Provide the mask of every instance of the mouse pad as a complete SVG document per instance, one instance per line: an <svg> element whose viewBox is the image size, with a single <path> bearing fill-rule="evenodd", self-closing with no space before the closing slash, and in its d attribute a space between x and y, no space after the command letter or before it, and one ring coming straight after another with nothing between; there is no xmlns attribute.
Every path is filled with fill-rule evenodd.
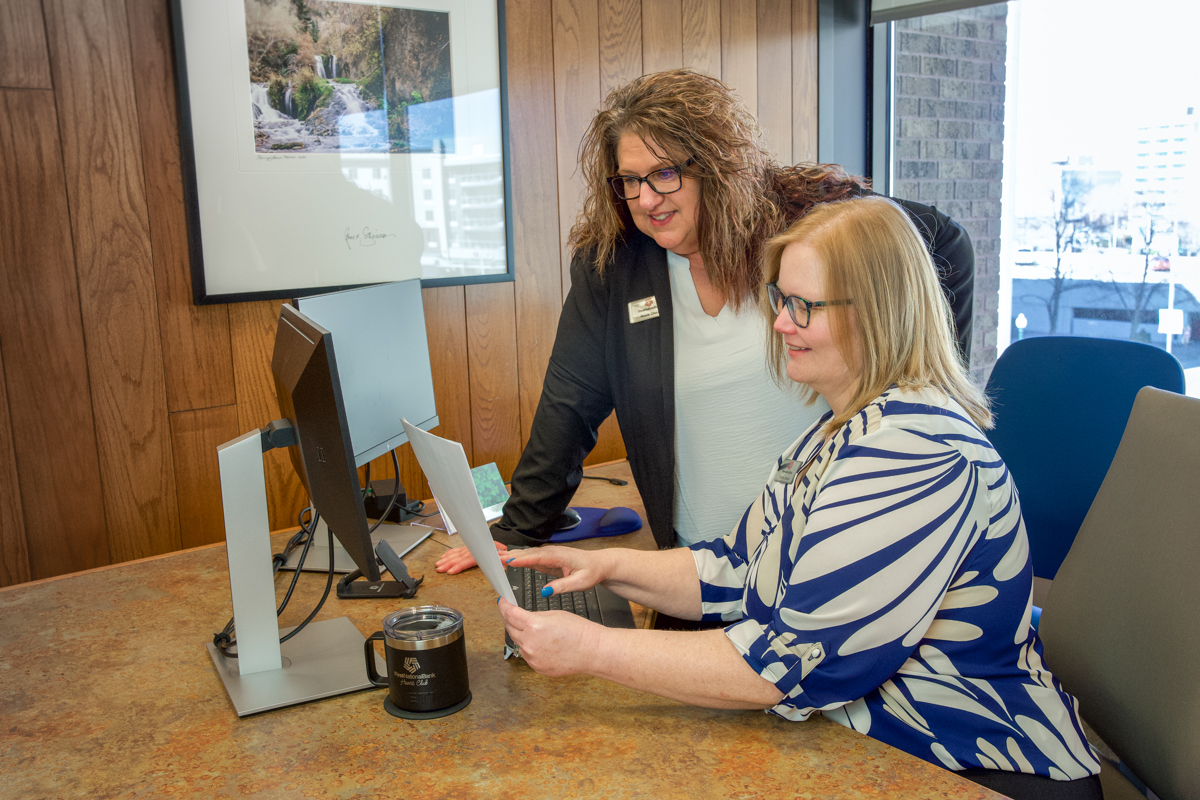
<svg viewBox="0 0 1200 800"><path fill-rule="evenodd" d="M609 509L578 507L571 507L580 517L580 524L569 530L556 532L548 540L552 543L565 543L590 538L620 535L641 529L643 523L639 515L631 509L624 507L616 507Z"/></svg>

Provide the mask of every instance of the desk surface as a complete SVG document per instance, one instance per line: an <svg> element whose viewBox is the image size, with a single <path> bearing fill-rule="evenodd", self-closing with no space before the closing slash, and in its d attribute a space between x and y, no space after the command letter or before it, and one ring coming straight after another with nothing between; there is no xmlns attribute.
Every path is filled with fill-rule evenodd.
<svg viewBox="0 0 1200 800"><path fill-rule="evenodd" d="M427 578L416 599L407 601L340 601L331 595L318 619L348 616L365 635L377 629L384 614L406 605L444 603L464 613L473 703L452 717L420 722L395 719L383 711L384 690L368 691L238 719L204 646L231 614L224 545L216 545L0 591L0 797L455 797L609 798L630 797L996 798L1001 796L820 717L798 724L759 712L716 711L691 707L588 677L549 679L533 673L522 661L502 661L503 629L492 592L478 569L458 576L438 576L432 565L452 539L440 532L405 558L410 570ZM629 505L642 512L634 490L586 480L574 503L582 506ZM282 624L293 625L309 611L325 585L323 575L304 575ZM646 530L605 542L582 542L582 546L618 545L649 548L653 542ZM629 479L628 466L620 462L589 472Z"/></svg>

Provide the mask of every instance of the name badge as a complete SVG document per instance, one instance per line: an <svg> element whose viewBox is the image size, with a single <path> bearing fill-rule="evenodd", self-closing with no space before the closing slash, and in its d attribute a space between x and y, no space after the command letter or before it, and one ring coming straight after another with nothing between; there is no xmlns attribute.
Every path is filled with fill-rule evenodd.
<svg viewBox="0 0 1200 800"><path fill-rule="evenodd" d="M774 483L787 484L793 482L806 463L798 460L783 460L773 476Z"/></svg>
<svg viewBox="0 0 1200 800"><path fill-rule="evenodd" d="M657 318L660 316L655 295L628 303L628 308L630 323L632 324L651 319Z"/></svg>

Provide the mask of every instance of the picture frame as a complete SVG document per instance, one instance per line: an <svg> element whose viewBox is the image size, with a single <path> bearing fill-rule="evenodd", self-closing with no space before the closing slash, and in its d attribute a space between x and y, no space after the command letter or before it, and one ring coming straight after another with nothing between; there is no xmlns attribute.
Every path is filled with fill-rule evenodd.
<svg viewBox="0 0 1200 800"><path fill-rule="evenodd" d="M418 278L427 286L514 280L503 1L463 0L172 0L180 112L180 136L194 303L198 305L298 297L369 284Z"/></svg>

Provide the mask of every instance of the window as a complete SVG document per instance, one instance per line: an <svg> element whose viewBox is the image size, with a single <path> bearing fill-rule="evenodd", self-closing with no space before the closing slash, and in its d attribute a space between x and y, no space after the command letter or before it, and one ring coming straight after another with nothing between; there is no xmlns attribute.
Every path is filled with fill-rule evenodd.
<svg viewBox="0 0 1200 800"><path fill-rule="evenodd" d="M971 369L978 380L985 379L996 356L1015 338L1065 334L1143 341L1172 352L1184 367L1191 395L1200 397L1200 165L1191 158L1191 144L1200 138L1200 116L1190 78L1200 69L1200 55L1188 37L1200 21L1200 6L1165 0L1146 0L1133 17L1112 0L1040 0L1036 3L999 3L889 23L883 40L876 25L875 52L887 52L890 119L886 133L890 154L884 174L876 160L875 180L894 196L934 204L966 227L977 249L975 338ZM1182 309L1184 325L1170 327L1177 315L1158 314L1165 309Z"/></svg>

